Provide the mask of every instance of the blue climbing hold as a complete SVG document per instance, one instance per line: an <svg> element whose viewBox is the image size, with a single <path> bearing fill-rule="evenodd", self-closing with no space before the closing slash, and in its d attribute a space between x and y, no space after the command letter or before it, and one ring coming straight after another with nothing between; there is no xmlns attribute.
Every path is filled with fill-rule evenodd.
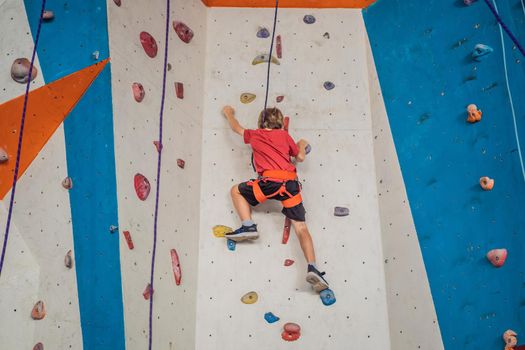
<svg viewBox="0 0 525 350"><path fill-rule="evenodd" d="M311 151L311 146L309 143L305 148L306 155L307 153L308 155Z"/></svg>
<svg viewBox="0 0 525 350"><path fill-rule="evenodd" d="M494 51L493 48L487 45L481 44L477 44L474 49L472 53L472 57L477 61L481 61L484 57L490 54Z"/></svg>
<svg viewBox="0 0 525 350"><path fill-rule="evenodd" d="M230 251L235 251L236 246L236 242L230 239L227 239L227 246Z"/></svg>
<svg viewBox="0 0 525 350"><path fill-rule="evenodd" d="M326 90L331 90L335 88L335 84L329 81L325 81L323 85Z"/></svg>
<svg viewBox="0 0 525 350"><path fill-rule="evenodd" d="M266 312L268 313L265 313L264 317L267 322L271 324L272 323L276 322L280 320L280 318L276 316L271 312Z"/></svg>
<svg viewBox="0 0 525 350"><path fill-rule="evenodd" d="M330 289L326 289L320 292L320 296L322 303L326 306L328 306L334 304L336 301L335 295L333 291Z"/></svg>
<svg viewBox="0 0 525 350"><path fill-rule="evenodd" d="M304 23L308 24L312 24L316 22L316 18L312 15L305 15L303 18Z"/></svg>
<svg viewBox="0 0 525 350"><path fill-rule="evenodd" d="M261 27L257 32L257 34L256 34L258 38L267 38L271 35L270 34L267 28Z"/></svg>

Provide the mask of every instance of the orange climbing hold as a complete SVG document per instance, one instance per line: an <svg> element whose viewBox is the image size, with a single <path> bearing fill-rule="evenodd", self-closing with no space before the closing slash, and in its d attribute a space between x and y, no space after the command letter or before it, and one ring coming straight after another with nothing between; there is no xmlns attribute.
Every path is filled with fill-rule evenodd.
<svg viewBox="0 0 525 350"><path fill-rule="evenodd" d="M44 302L42 301L38 301L34 306L31 313L31 317L35 320L41 320L46 316L46 312Z"/></svg>
<svg viewBox="0 0 525 350"><path fill-rule="evenodd" d="M505 262L508 254L507 250L503 248L504 249L494 249L488 252L486 256L493 266L498 267L498 268L504 265Z"/></svg>
<svg viewBox="0 0 525 350"><path fill-rule="evenodd" d="M488 191L492 190L494 186L494 179L488 178L490 177L484 176L486 177L481 177L479 181L480 185L481 186L483 190Z"/></svg>
<svg viewBox="0 0 525 350"><path fill-rule="evenodd" d="M29 92L29 97L27 105L26 118L18 178L21 177L55 131L67 116L108 62L109 58L44 86ZM22 95L0 105L0 148L4 149L10 159L16 159L21 119L25 95ZM0 201L11 188L15 165L14 161L0 163Z"/></svg>
<svg viewBox="0 0 525 350"><path fill-rule="evenodd" d="M469 104L467 108L468 117L467 118L467 122L471 123L475 123L480 121L482 117L482 111L480 110L478 110L477 106L474 104Z"/></svg>

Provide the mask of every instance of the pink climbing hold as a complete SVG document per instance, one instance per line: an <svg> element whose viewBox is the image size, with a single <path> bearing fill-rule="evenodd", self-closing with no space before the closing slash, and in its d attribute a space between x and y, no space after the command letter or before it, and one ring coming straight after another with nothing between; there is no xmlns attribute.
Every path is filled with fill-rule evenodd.
<svg viewBox="0 0 525 350"><path fill-rule="evenodd" d="M177 21L173 21L173 27L176 33L181 40L186 43L190 43L194 35L193 31L185 24L182 22Z"/></svg>
<svg viewBox="0 0 525 350"><path fill-rule="evenodd" d="M11 75L12 79L19 83L27 83L29 79L29 73L31 62L26 58L18 58L14 60L14 61L11 67ZM33 81L36 77L38 73L37 68L33 66L31 72L31 76L30 80Z"/></svg>
<svg viewBox="0 0 525 350"><path fill-rule="evenodd" d="M54 18L54 14L53 11L48 10L44 10L42 15L42 19L45 21L48 21L53 19Z"/></svg>
<svg viewBox="0 0 525 350"><path fill-rule="evenodd" d="M279 103L283 101L284 100L284 96L282 95L276 97L276 102Z"/></svg>
<svg viewBox="0 0 525 350"><path fill-rule="evenodd" d="M282 57L282 44L281 35L278 35L276 38L276 53L278 58L281 59Z"/></svg>
<svg viewBox="0 0 525 350"><path fill-rule="evenodd" d="M31 313L31 317L35 320L42 320L46 315L46 310L43 301L38 301L34 306Z"/></svg>
<svg viewBox="0 0 525 350"><path fill-rule="evenodd" d="M183 83L179 82L175 82L175 86L176 94L177 98L182 99L184 98L184 87Z"/></svg>
<svg viewBox="0 0 525 350"><path fill-rule="evenodd" d="M177 253L175 249L171 249L170 254L171 252L172 267L175 279L176 285L180 285L181 281L182 273L179 258Z"/></svg>
<svg viewBox="0 0 525 350"><path fill-rule="evenodd" d="M123 234L125 238L129 249L132 250L134 249L134 245L129 231L123 231Z"/></svg>
<svg viewBox="0 0 525 350"><path fill-rule="evenodd" d="M498 268L504 265L508 253L506 249L502 248L504 249L494 249L488 252L486 256L493 266L498 267Z"/></svg>
<svg viewBox="0 0 525 350"><path fill-rule="evenodd" d="M145 91L142 85L142 84L135 82L132 85L132 89L134 98L136 101L140 103L144 98L145 96Z"/></svg>
<svg viewBox="0 0 525 350"><path fill-rule="evenodd" d="M147 32L144 31L140 33L140 40L146 54L151 58L152 58L156 57L158 50L158 48L155 39Z"/></svg>
<svg viewBox="0 0 525 350"><path fill-rule="evenodd" d="M162 151L163 145L158 141L153 141L153 143L155 146L158 152L160 153L161 149Z"/></svg>
<svg viewBox="0 0 525 350"><path fill-rule="evenodd" d="M490 191L493 189L494 185L494 179L492 179L486 176L482 177L481 177L479 181L481 188L486 191Z"/></svg>
<svg viewBox="0 0 525 350"><path fill-rule="evenodd" d="M69 269L71 269L73 266L72 250L69 250L66 254L64 260L64 265Z"/></svg>
<svg viewBox="0 0 525 350"><path fill-rule="evenodd" d="M294 260L288 259L287 258L284 262L284 266L288 266L287 267L292 265L294 264Z"/></svg>
<svg viewBox="0 0 525 350"><path fill-rule="evenodd" d="M177 165L182 169L186 168L185 167L185 161L181 159L177 159Z"/></svg>
<svg viewBox="0 0 525 350"><path fill-rule="evenodd" d="M145 289L143 293L143 296L145 300L149 300L153 293L153 288L152 290L151 284L148 283L148 284Z"/></svg>
<svg viewBox="0 0 525 350"><path fill-rule="evenodd" d="M42 343L40 342L36 344L35 344L33 348L33 350L44 350L44 347Z"/></svg>
<svg viewBox="0 0 525 350"><path fill-rule="evenodd" d="M283 331L281 335L282 339L286 341L294 341L300 338L300 331L301 329L299 325L294 323L286 323L283 327Z"/></svg>
<svg viewBox="0 0 525 350"><path fill-rule="evenodd" d="M145 201L147 198L150 192L151 188L151 186L147 178L143 175L139 173L137 173L134 178L134 184L135 190L137 195L140 200Z"/></svg>
<svg viewBox="0 0 525 350"><path fill-rule="evenodd" d="M71 178L70 177L66 177L62 182L62 185L65 189L70 190L73 186L73 182Z"/></svg>

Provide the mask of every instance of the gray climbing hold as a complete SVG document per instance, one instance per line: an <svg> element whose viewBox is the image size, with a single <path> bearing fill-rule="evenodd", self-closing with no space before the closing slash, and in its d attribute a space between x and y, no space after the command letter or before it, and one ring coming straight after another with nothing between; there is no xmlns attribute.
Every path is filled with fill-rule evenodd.
<svg viewBox="0 0 525 350"><path fill-rule="evenodd" d="M330 90L334 89L335 88L335 84L329 81L325 81L323 85L325 89L329 91Z"/></svg>
<svg viewBox="0 0 525 350"><path fill-rule="evenodd" d="M304 23L308 24L312 24L316 22L316 18L312 15L305 15L303 18Z"/></svg>
<svg viewBox="0 0 525 350"><path fill-rule="evenodd" d="M42 15L42 19L45 21L49 21L53 19L54 18L54 14L53 11L48 10L44 10Z"/></svg>
<svg viewBox="0 0 525 350"><path fill-rule="evenodd" d="M14 60L14 61L11 67L11 76L16 82L21 83L27 83L29 79L30 61L26 58L18 58ZM33 66L31 73L31 82L35 79L39 71Z"/></svg>
<svg viewBox="0 0 525 350"><path fill-rule="evenodd" d="M334 210L334 215L340 217L344 216L348 216L349 214L349 208L343 207L335 207Z"/></svg>
<svg viewBox="0 0 525 350"><path fill-rule="evenodd" d="M0 147L0 164L3 163L7 162L9 158L7 153L4 149Z"/></svg>
<svg viewBox="0 0 525 350"><path fill-rule="evenodd" d="M478 0L463 0L463 1L466 6L470 6L471 5Z"/></svg>
<svg viewBox="0 0 525 350"><path fill-rule="evenodd" d="M484 57L490 54L494 51L493 48L487 45L481 44L477 44L474 49L472 53L472 55L473 59L477 61L481 61Z"/></svg>
<svg viewBox="0 0 525 350"><path fill-rule="evenodd" d="M256 36L259 38L267 38L271 35L270 34L267 28L263 27L261 27L257 32Z"/></svg>
<svg viewBox="0 0 525 350"><path fill-rule="evenodd" d="M114 233L118 231L118 226L112 225L110 225L109 229L110 233Z"/></svg>
<svg viewBox="0 0 525 350"><path fill-rule="evenodd" d="M70 249L65 256L64 261L65 266L69 269L71 269L73 265L72 251Z"/></svg>
<svg viewBox="0 0 525 350"><path fill-rule="evenodd" d="M99 59L99 56L100 54L98 50L96 52L95 50L92 54L92 59L97 60Z"/></svg>
<svg viewBox="0 0 525 350"><path fill-rule="evenodd" d="M327 32L325 32L323 36L325 39L330 39L330 34Z"/></svg>
<svg viewBox="0 0 525 350"><path fill-rule="evenodd" d="M310 144L309 144L305 147L305 151L307 155L308 154L310 153L312 148Z"/></svg>

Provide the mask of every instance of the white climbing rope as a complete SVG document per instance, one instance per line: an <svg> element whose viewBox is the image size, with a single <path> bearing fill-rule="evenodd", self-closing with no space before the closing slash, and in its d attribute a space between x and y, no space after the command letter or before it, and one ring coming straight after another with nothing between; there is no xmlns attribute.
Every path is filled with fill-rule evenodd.
<svg viewBox="0 0 525 350"><path fill-rule="evenodd" d="M502 47L503 61L505 74L507 91L508 92L511 109L513 120L514 130L520 162L522 175L525 182L525 170L522 155L520 143L517 126L516 117L511 91L509 83L508 72L506 61L506 55L505 50L504 37L502 27L500 23L499 26ZM492 1L497 12L500 13L497 7L496 0L492 0ZM523 6L523 0L521 0L522 4ZM525 12L525 6L524 8L524 14Z"/></svg>

